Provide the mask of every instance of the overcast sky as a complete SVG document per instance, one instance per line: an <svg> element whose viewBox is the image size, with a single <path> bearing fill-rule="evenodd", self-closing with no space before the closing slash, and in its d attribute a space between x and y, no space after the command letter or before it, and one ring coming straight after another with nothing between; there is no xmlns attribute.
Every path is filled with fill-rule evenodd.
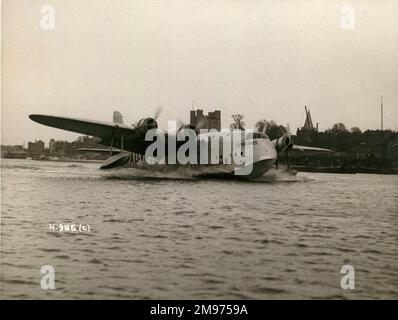
<svg viewBox="0 0 398 320"><path fill-rule="evenodd" d="M43 139L47 145L50 138L71 140L79 135L39 125L28 119L28 114L37 113L111 121L114 109L122 112L126 123L130 124L144 117L153 115L158 105L165 108L158 121L161 127L166 128L167 120L180 119L188 122L192 106L203 108L206 112L218 109L222 111L222 126L228 126L234 113L244 113L247 126L252 127L259 118L273 119L281 124L289 123L294 130L304 122L304 104L310 107L314 124L318 121L320 130L330 128L335 122L344 122L348 128L359 126L362 130L380 128L380 96L384 95L385 127L398 130L398 1L287 1L195 1L49 0L4 0L2 4L2 119L2 144L19 144L36 139ZM45 12L41 13L43 5L51 5L55 11L54 29L43 29ZM347 4L353 6L355 22L354 28L348 11L341 8Z"/></svg>

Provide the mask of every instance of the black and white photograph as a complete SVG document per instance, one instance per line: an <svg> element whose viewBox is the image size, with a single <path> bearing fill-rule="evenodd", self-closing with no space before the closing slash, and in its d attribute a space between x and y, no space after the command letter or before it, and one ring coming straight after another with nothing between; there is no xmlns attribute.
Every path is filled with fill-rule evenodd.
<svg viewBox="0 0 398 320"><path fill-rule="evenodd" d="M222 316L250 316L250 300L398 300L398 1L304 0L2 0L1 5L1 131L0 300L115 300L154 301L145 311L148 317ZM181 307L168 305L165 301L210 301Z"/></svg>

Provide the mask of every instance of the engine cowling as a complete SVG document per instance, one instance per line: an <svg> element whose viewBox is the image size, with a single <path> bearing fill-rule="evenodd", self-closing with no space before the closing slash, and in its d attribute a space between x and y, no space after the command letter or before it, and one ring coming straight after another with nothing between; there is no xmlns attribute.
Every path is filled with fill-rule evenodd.
<svg viewBox="0 0 398 320"><path fill-rule="evenodd" d="M151 118L144 118L140 120L139 120L137 124L136 125L137 128L139 128L147 130L154 129L158 128L158 125L155 119Z"/></svg>
<svg viewBox="0 0 398 320"><path fill-rule="evenodd" d="M183 130L189 129L194 130L197 134L198 132L198 131L197 127L191 124L185 124L187 125L183 125L178 129L178 133L179 132Z"/></svg>
<svg viewBox="0 0 398 320"><path fill-rule="evenodd" d="M273 141L277 152L286 151L290 150L293 146L292 140L290 136L286 135L283 136Z"/></svg>

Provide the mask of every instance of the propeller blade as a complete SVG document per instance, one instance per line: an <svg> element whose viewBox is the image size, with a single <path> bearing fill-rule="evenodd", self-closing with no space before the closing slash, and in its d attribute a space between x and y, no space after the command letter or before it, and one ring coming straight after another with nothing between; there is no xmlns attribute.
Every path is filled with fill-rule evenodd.
<svg viewBox="0 0 398 320"><path fill-rule="evenodd" d="M262 133L265 134L266 134L267 124L264 124L262 129Z"/></svg>
<svg viewBox="0 0 398 320"><path fill-rule="evenodd" d="M288 150L285 151L285 157L288 171L290 168L289 161Z"/></svg>
<svg viewBox="0 0 398 320"><path fill-rule="evenodd" d="M154 116L154 118L156 121L163 110L163 107L159 106L158 106L156 110Z"/></svg>
<svg viewBox="0 0 398 320"><path fill-rule="evenodd" d="M286 133L289 138L291 137L291 135L290 126L288 122L287 125L285 129L286 129Z"/></svg>
<svg viewBox="0 0 398 320"><path fill-rule="evenodd" d="M245 130L245 123L242 121L240 121L240 128L241 130Z"/></svg>

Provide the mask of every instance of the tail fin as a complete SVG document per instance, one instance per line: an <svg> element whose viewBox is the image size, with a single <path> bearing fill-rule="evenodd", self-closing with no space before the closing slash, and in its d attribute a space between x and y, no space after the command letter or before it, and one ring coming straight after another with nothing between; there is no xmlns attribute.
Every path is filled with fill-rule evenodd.
<svg viewBox="0 0 398 320"><path fill-rule="evenodd" d="M116 123L123 124L123 118L122 114L118 111L114 111L113 116L113 122Z"/></svg>

